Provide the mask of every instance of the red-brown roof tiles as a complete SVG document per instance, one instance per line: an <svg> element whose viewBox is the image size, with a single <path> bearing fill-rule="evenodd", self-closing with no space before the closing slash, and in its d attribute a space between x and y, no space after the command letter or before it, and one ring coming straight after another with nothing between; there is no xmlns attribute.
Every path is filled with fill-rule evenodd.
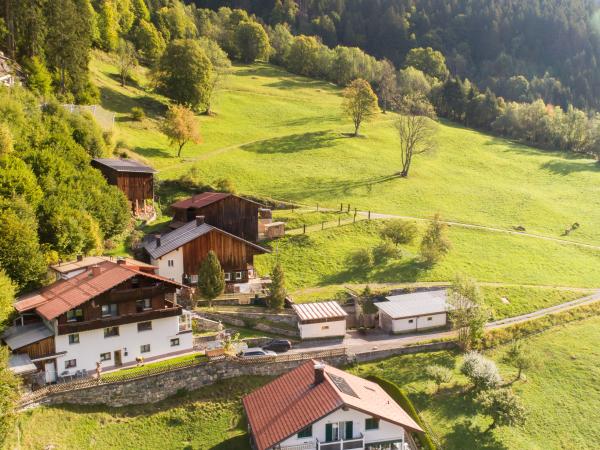
<svg viewBox="0 0 600 450"><path fill-rule="evenodd" d="M423 431L414 421L379 385L330 366L325 365L325 380L321 383L314 385L314 366L316 362L311 360L266 385L243 398L243 402L255 442L258 450L266 450L344 405L415 431ZM337 387L332 377L341 377L357 396L345 394Z"/></svg>
<svg viewBox="0 0 600 450"><path fill-rule="evenodd" d="M201 208L208 205L221 200L228 197L233 195L229 193L209 192L205 192L180 201L176 202L171 205L172 208L178 208L182 209L193 208Z"/></svg>
<svg viewBox="0 0 600 450"><path fill-rule="evenodd" d="M48 320L54 319L60 315L92 299L131 278L138 275L155 279L180 287L180 284L160 276L138 270L127 265L106 261L70 279L62 279L52 284L24 297L15 303L15 309L20 312L35 309L38 314ZM94 275L94 270L98 271Z"/></svg>

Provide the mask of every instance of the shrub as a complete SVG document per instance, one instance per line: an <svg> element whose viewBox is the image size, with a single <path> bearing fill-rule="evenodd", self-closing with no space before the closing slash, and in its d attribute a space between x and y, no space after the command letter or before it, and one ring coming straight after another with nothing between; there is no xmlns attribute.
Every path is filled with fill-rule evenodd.
<svg viewBox="0 0 600 450"><path fill-rule="evenodd" d="M382 263L390 259L399 259L402 255L400 249L394 245L391 241L386 239L373 249L373 254L374 260L378 263Z"/></svg>
<svg viewBox="0 0 600 450"><path fill-rule="evenodd" d="M435 383L437 387L438 393L442 384L450 382L452 380L453 374L451 370L443 366L437 365L431 365L426 368L426 373L429 378Z"/></svg>
<svg viewBox="0 0 600 450"><path fill-rule="evenodd" d="M476 390L483 390L496 388L503 382L495 362L474 351L472 351L465 354L462 365L460 370L471 382Z"/></svg>
<svg viewBox="0 0 600 450"><path fill-rule="evenodd" d="M133 107L131 110L131 119L135 121L142 121L146 116L144 110L140 107Z"/></svg>
<svg viewBox="0 0 600 450"><path fill-rule="evenodd" d="M232 180L228 178L223 178L216 181L216 187L219 192L222 192L235 194L236 190L235 186Z"/></svg>
<svg viewBox="0 0 600 450"><path fill-rule="evenodd" d="M483 413L492 417L492 422L486 431L489 431L500 425L518 426L523 424L526 416L524 407L519 398L508 388L494 390L481 392L477 397L476 401L480 404Z"/></svg>
<svg viewBox="0 0 600 450"><path fill-rule="evenodd" d="M418 231L416 223L402 220L387 221L381 232L381 236L385 239L389 239L393 244L398 245L408 244L412 242L416 236Z"/></svg>
<svg viewBox="0 0 600 450"><path fill-rule="evenodd" d="M373 266L373 256L369 249L361 248L352 253L350 257L349 261L352 266L357 268L368 269Z"/></svg>

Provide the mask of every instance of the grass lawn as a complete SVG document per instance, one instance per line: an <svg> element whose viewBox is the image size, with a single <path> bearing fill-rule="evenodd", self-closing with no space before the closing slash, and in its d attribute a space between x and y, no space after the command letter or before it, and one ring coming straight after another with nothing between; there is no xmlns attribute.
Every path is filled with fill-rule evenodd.
<svg viewBox="0 0 600 450"><path fill-rule="evenodd" d="M314 225L318 225L324 222L334 222L341 219L342 221L352 219L353 213L349 214L346 212L333 212L298 210L277 210L273 212L273 221L283 221L286 225L286 230L298 229L303 227L303 225L309 226Z"/></svg>
<svg viewBox="0 0 600 450"><path fill-rule="evenodd" d="M380 242L379 231L382 221L363 221L313 233L282 238L271 243L278 251L255 258L255 265L260 273L269 273L275 258L279 258L284 268L287 284L291 291L306 287L340 285L347 283L393 283L427 281L451 281L457 273L467 274L483 282L491 282L559 286L588 287L600 287L600 251L553 242L533 239L517 235L506 235L479 230L469 230L456 227L449 227L448 235L452 243L452 249L444 259L431 269L423 267L418 260L418 242L404 249L404 257L399 260L393 260L367 268L354 266L348 259L358 248L372 248Z"/></svg>
<svg viewBox="0 0 600 450"><path fill-rule="evenodd" d="M242 396L265 383L266 378L249 376L222 382L193 392L186 392L158 403L120 408L111 408L100 406L64 406L42 407L26 411L18 415L18 431L11 433L5 449L19 448L35 450L52 448L64 450L94 449L99 450L117 449L230 450L250 450L241 400Z"/></svg>
<svg viewBox="0 0 600 450"><path fill-rule="evenodd" d="M526 346L537 362L536 367L526 373L527 381L514 383L513 388L522 399L528 411L527 423L521 428L500 427L487 436L480 432L489 425L490 419L478 414L472 395L462 393L465 381L458 371L461 357L451 352L439 352L403 356L363 365L353 370L363 376L372 373L386 378L404 387L424 418L442 440L447 450L482 449L528 449L533 450L596 449L600 440L600 390L598 386L600 361L600 351L597 345L600 339L600 318L596 317L551 330L527 340ZM438 394L433 396L434 385L425 378L425 367L432 364L439 364L456 368L453 382ZM501 360L506 351L506 347L501 347L488 354L498 362L505 379L510 381L516 375L515 370L502 364Z"/></svg>
<svg viewBox="0 0 600 450"><path fill-rule="evenodd" d="M183 363L190 363L193 361L207 361L206 357L205 357L196 353L194 354L188 354L159 361L146 363L141 366L135 366L104 374L100 377L107 381L116 380L124 376L130 376L142 374L155 369L168 368Z"/></svg>
<svg viewBox="0 0 600 450"><path fill-rule="evenodd" d="M164 111L166 100L138 86L122 88L117 81L117 69L107 56L97 53L91 65L94 81L100 86L102 106L116 112L116 137L159 170L159 178L165 180L177 178L195 165L204 184L222 178L230 178L241 193L339 208L340 202L360 209L425 217L430 217L436 212L449 219L507 228L522 225L529 231L559 237L574 221L582 225L568 239L600 243L600 198L597 193L600 177L600 166L592 160L557 152L541 151L445 122L440 123L437 130L435 152L416 158L410 176L405 179L391 177L400 168L393 114L381 114L362 128L363 137L349 138L343 134L351 130L351 122L340 115L341 96L339 89L331 84L296 76L269 65L235 66L214 106L215 116L199 118L204 138L203 144L185 146L181 160L159 131L157 120ZM132 106L143 106L149 118L141 122L129 121L129 113ZM139 69L135 75L143 87L146 80L145 70Z"/></svg>

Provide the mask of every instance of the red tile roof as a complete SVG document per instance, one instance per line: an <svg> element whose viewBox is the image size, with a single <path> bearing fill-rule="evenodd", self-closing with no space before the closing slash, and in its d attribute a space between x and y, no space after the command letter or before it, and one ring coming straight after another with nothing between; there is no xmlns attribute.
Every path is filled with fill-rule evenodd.
<svg viewBox="0 0 600 450"><path fill-rule="evenodd" d="M106 261L97 265L98 273L94 275L92 268L70 279L62 279L37 291L22 297L14 304L15 308L19 313L35 309L38 314L47 320L51 320L72 309L92 299L131 278L138 275L154 279L181 287L182 285L166 278L146 272L142 272L128 265Z"/></svg>
<svg viewBox="0 0 600 450"><path fill-rule="evenodd" d="M228 193L210 192L205 192L180 201L176 202L171 205L172 208L184 209L191 208L201 208L208 205L219 201L232 195L233 194Z"/></svg>
<svg viewBox="0 0 600 450"><path fill-rule="evenodd" d="M258 450L265 450L286 439L311 424L343 406L352 408L415 431L423 431L414 421L379 385L325 364L325 380L321 383L314 385L314 366L317 362L312 359L243 398L243 402L255 442ZM333 379L343 380L356 396L342 392Z"/></svg>

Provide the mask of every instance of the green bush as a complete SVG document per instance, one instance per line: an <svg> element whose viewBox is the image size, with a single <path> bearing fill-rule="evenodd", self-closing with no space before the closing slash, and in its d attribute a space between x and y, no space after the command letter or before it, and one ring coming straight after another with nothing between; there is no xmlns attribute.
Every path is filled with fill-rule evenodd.
<svg viewBox="0 0 600 450"><path fill-rule="evenodd" d="M131 119L135 121L142 121L146 116L145 112L144 111L141 107L134 107L132 108L131 109Z"/></svg>
<svg viewBox="0 0 600 450"><path fill-rule="evenodd" d="M377 263L382 263L390 259L397 259L402 256L401 251L396 245L389 240L385 239L377 246L373 250L373 254L374 258Z"/></svg>
<svg viewBox="0 0 600 450"><path fill-rule="evenodd" d="M369 269L373 266L373 256L369 249L362 248L357 250L350 255L349 262L352 266L356 268Z"/></svg>
<svg viewBox="0 0 600 450"><path fill-rule="evenodd" d="M426 427L411 401L403 390L395 384L387 380L376 376L372 375L367 377L367 379L378 384L387 394L391 396L394 401L399 404L420 427L425 431ZM436 450L437 448L426 431L415 433L415 434L420 443L422 448L426 450Z"/></svg>

